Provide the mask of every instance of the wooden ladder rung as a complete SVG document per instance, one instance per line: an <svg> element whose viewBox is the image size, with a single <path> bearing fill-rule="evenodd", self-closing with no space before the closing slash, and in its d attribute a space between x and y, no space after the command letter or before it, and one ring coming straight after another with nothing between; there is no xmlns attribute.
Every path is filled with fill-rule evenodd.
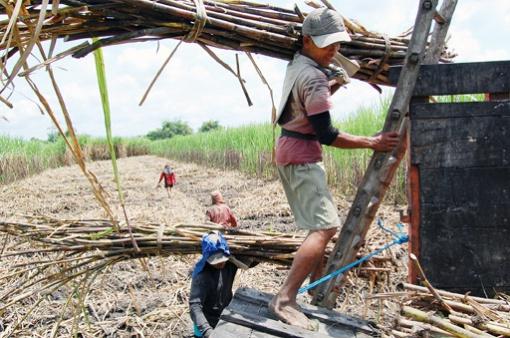
<svg viewBox="0 0 510 338"><path fill-rule="evenodd" d="M446 23L446 19L444 17L440 12L436 10L433 18L436 23L440 25L444 25Z"/></svg>

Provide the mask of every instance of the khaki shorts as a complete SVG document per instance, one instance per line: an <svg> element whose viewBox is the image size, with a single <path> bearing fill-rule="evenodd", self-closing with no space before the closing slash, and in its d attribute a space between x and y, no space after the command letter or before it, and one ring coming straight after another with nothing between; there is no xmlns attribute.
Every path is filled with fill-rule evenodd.
<svg viewBox="0 0 510 338"><path fill-rule="evenodd" d="M294 165L278 166L278 172L290 206L295 218L295 222L298 228L309 230L315 230L335 228L340 226L340 221L337 213L337 209L327 186L326 174L322 162L316 163Z"/></svg>

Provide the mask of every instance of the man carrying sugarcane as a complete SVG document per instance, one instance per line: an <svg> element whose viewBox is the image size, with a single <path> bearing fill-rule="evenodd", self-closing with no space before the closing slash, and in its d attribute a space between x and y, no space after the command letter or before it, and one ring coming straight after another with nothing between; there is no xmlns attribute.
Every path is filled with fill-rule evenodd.
<svg viewBox="0 0 510 338"><path fill-rule="evenodd" d="M208 220L214 223L221 224L224 228L229 230L237 228L238 224L235 216L230 208L224 201L222 194L218 191L213 191L211 194L212 205L207 209L206 214Z"/></svg>
<svg viewBox="0 0 510 338"><path fill-rule="evenodd" d="M282 128L282 133L277 143L276 160L279 176L298 227L310 231L296 253L287 278L279 291L269 304L269 308L282 322L308 329L313 329L310 321L299 309L296 299L298 289L309 274L312 282L321 276L325 249L340 225L336 206L327 186L326 175L322 161L322 144L340 148L368 148L377 151L389 151L398 144L398 134L393 132L380 134L371 137L351 135L337 130L332 124L330 115L332 94L349 80L345 71L332 72L328 67L339 50L341 42L351 40L344 26L342 17L335 11L325 8L319 8L306 15L302 28L302 47L287 67L279 110L274 123L278 123Z"/></svg>

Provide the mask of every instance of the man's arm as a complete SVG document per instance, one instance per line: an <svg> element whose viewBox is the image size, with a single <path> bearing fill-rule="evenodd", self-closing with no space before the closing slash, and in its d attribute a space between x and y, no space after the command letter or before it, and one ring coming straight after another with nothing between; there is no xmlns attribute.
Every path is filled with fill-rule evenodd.
<svg viewBox="0 0 510 338"><path fill-rule="evenodd" d="M229 220L228 222L231 227L237 227L238 225L237 220L235 216L232 212L230 208L228 209L229 213Z"/></svg>
<svg viewBox="0 0 510 338"><path fill-rule="evenodd" d="M256 266L260 263L257 259L252 256L245 256L241 255L239 256L235 256L231 255L230 257L229 255L229 261L235 265L238 268L242 270L246 270L252 268Z"/></svg>
<svg viewBox="0 0 510 338"><path fill-rule="evenodd" d="M329 82L331 94L332 95L337 92L337 90L341 88L342 84L341 84L335 80L330 80Z"/></svg>
<svg viewBox="0 0 510 338"><path fill-rule="evenodd" d="M206 216L206 221L208 221L213 222L212 217L211 210L209 209L207 209L205 214Z"/></svg>
<svg viewBox="0 0 510 338"><path fill-rule="evenodd" d="M398 144L399 138L398 133L394 132L381 133L375 136L359 136L341 132L341 133L335 128L332 125L331 119L329 111L328 111L310 116L308 118L317 136L320 143L340 148L356 149L359 148L368 148L377 151L390 151Z"/></svg>
<svg viewBox="0 0 510 338"><path fill-rule="evenodd" d="M381 133L375 136L370 137L353 135L343 132L338 134L336 138L331 145L338 148L346 148L350 149L363 148L367 148L371 149L375 151L384 152L393 150L397 145L399 141L399 137L398 133L394 132Z"/></svg>
<svg viewBox="0 0 510 338"><path fill-rule="evenodd" d="M205 300L207 289L207 284L201 273L192 280L192 282L189 299L190 315L193 321L203 335L204 337L208 337L212 334L213 328L209 324L207 320L203 311L203 305Z"/></svg>

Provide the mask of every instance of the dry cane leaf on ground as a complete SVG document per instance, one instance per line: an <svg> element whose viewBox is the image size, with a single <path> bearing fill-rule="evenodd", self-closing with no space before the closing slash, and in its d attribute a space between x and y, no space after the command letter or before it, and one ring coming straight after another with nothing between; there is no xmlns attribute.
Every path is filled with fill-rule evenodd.
<svg viewBox="0 0 510 338"><path fill-rule="evenodd" d="M5 276L24 269L26 278L12 275L3 279L0 289L0 306L4 307L6 302L50 283L50 287L38 294L34 294L6 308L1 317L2 327L6 328L18 322L40 301L17 329L16 336L49 335L55 329L59 336L68 336L75 332L91 337L112 335L122 337L141 332L146 336L164 336L170 331L175 338L191 334L187 303L190 281L189 273L199 256L194 254L177 256L165 254L141 260L118 255L123 261L111 261L97 250L78 252L39 252L54 247L52 243L45 244L30 238L2 237L3 255L17 251L34 250L33 253L2 258L1 275ZM178 180L169 199L164 190L153 189L162 166L167 160L151 156L120 158L119 164L132 223L152 226L162 224L204 224L205 210L210 203L210 192L217 189L222 191L227 202L238 217L243 231L260 234L282 232L291 237L301 238L305 234L295 231L283 191L278 181L264 182L246 177L235 172L228 172L172 161ZM18 215L45 215L50 219L66 220L78 218L82 221L104 219L104 212L97 206L86 179L72 166L45 171L41 174L0 188L0 216L3 222L26 223L26 218ZM378 256L367 265L353 271L339 299L337 310L386 323L398 313L398 305L377 300L364 300L371 292L392 292L396 284L405 279L405 247L400 247ZM246 286L273 293L277 291L287 274L286 267L280 264L263 263L252 269L239 272L235 287ZM90 163L90 167L103 183L108 194L115 197L115 186L111 179L111 165L106 161ZM363 255L392 240L375 228L369 232ZM379 214L389 224L394 224L399 215L389 207L383 207ZM349 203L341 195L334 193L342 214L347 212ZM67 276L86 271L63 286L58 285L66 275L57 273L67 268ZM93 269L70 269L75 263L89 259ZM63 236L56 242L64 246L72 243L72 236ZM120 209L112 197L112 209L119 214ZM104 240L107 233L96 233L99 238L89 241ZM300 301L309 301L308 295L300 295ZM154 233L149 232L157 246Z"/></svg>
<svg viewBox="0 0 510 338"><path fill-rule="evenodd" d="M79 331L84 337L144 335L164 337L170 331L175 338L191 334L187 303L190 281L189 273L199 256L195 254L174 256L160 251L151 258L137 259L118 255L123 260L101 266L96 263L110 261L100 250L81 251L79 247L64 260L67 252L40 252L55 244L10 236L2 240L4 255L17 251L34 250L29 254L2 258L1 274L4 278L0 290L0 306L47 283L57 283L39 294L34 294L6 308L2 314L1 325L6 330L32 310L26 321L22 322L15 333L16 337L50 336L53 330L57 336L68 336ZM166 159L146 156L121 159L119 163L125 184L127 204L134 224L145 224L151 231L139 232L140 237L151 235L148 243L157 246L157 224L197 224L204 227L204 212L210 202L209 192L220 189L238 217L243 231L269 236L282 231L289 237L301 238L305 234L293 231L292 220L279 182L262 182L242 176L235 172L225 172L189 164L175 163L178 182L169 200L164 190L154 190L154 183ZM427 288L405 284L400 289L396 286L406 279L406 246L394 248L350 273L335 308L341 312L376 321L388 335L396 337L426 333L444 335L446 331L427 320L422 322L400 313L402 304L445 319L445 315ZM34 226L53 224L51 219L65 220L79 217L83 223L106 224L103 213L96 205L87 182L73 166L46 171L41 174L0 188L0 215L3 222L26 223L26 219L18 214L45 214L46 220L33 218ZM437 289L443 300L456 312L446 319L462 328L469 327L488 332L494 336L503 335L508 326L509 300L489 300L450 294ZM278 290L287 273L285 265L264 263L252 269L239 272L235 286L247 286L274 293ZM58 282L67 274L58 272L68 269L68 275L87 269L69 269L74 264L85 259L88 255L94 269L58 288ZM390 237L375 227L369 231L363 255L391 241ZM114 197L115 184L106 178L112 174L109 162L93 162L91 167L105 184L105 189ZM104 240L109 234L84 229L76 234L76 239L87 237L90 242ZM72 246L73 237L62 229L53 235L60 247ZM396 223L399 214L384 205L379 214L388 225ZM349 202L336 193L335 198L344 213L348 210ZM24 270L29 278L21 278L15 273ZM309 301L309 296L300 294L300 301ZM46 235L56 230L52 227L45 230ZM41 283L26 287L40 279ZM193 252L198 252L195 240ZM57 273L49 280L50 272ZM29 233L31 227L22 228Z"/></svg>

